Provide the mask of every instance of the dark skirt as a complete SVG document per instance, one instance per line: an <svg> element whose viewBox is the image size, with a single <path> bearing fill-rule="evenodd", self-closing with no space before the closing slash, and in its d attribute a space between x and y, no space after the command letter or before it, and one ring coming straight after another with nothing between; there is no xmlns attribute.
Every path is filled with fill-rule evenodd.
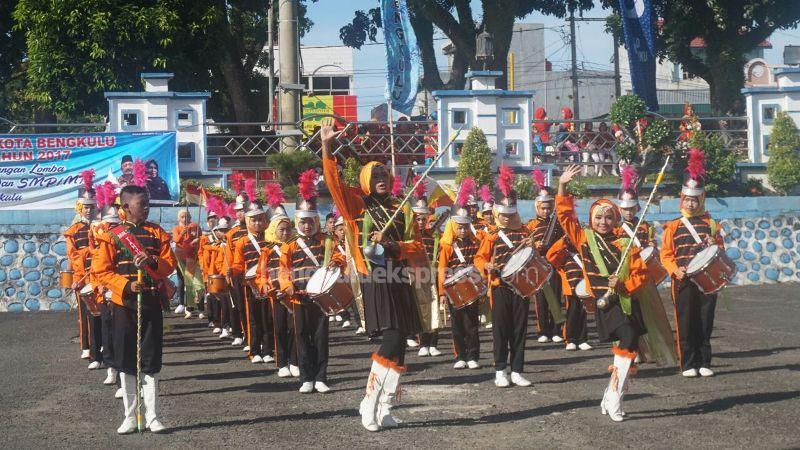
<svg viewBox="0 0 800 450"><path fill-rule="evenodd" d="M606 342L618 340L616 332L620 327L631 327L634 332L639 336L646 334L642 313L638 301L632 300L632 315L624 314L617 295L613 295L611 304L605 311L597 307L596 314L597 330L600 342Z"/></svg>
<svg viewBox="0 0 800 450"><path fill-rule="evenodd" d="M111 366L121 372L131 375L136 375L136 367L137 317L136 310L110 303L113 325L113 357ZM160 300L154 297L149 298L145 297L142 303L141 354L141 368L143 373L151 375L159 373L162 367L163 333L163 320Z"/></svg>
<svg viewBox="0 0 800 450"><path fill-rule="evenodd" d="M397 329L407 336L417 334L422 330L416 299L403 263L389 260L386 267L373 267L368 276L361 276L361 287L364 306L366 329L369 335L378 335L388 329Z"/></svg>

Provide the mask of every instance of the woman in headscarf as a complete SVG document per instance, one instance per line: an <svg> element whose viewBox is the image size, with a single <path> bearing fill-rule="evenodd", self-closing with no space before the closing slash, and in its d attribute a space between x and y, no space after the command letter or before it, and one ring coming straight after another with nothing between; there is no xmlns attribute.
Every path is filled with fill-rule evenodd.
<svg viewBox="0 0 800 450"><path fill-rule="evenodd" d="M373 161L363 167L359 175L360 190L346 185L341 179L331 147L340 133L335 131L330 120L325 120L320 135L322 142L322 162L325 180L334 202L344 221L348 256L361 277L360 286L364 307L366 328L369 335L382 335L381 347L372 355L373 362L360 412L363 425L369 432L398 425L389 412L399 390L399 377L406 369L404 361L406 346L406 336L417 334L422 330L414 293L408 279L405 260L424 251L417 237L410 205L402 205L402 210L387 227L390 218L401 205L391 194L392 177L388 168L383 164ZM361 248L379 244L383 251L381 255L378 248L369 260Z"/></svg>
<svg viewBox="0 0 800 450"><path fill-rule="evenodd" d="M618 237L616 231L622 219L618 207L609 199L598 199L591 207L589 213L589 227L582 228L575 213L574 198L567 194L567 186L581 171L580 166L570 165L560 177L556 206L558 219L568 238L578 251L583 267L583 278L587 286L587 290L597 303L596 317L598 334L601 341L617 341L612 348L614 356L611 379L601 402L601 412L617 422L623 420L622 397L629 387L628 379L635 373L634 360L637 356L639 337L644 331L638 303L632 301L632 295L644 285L647 275L647 269L639 254L638 248L632 246L630 251L623 260L621 255L628 244L628 239ZM604 300L608 306L603 307Z"/></svg>

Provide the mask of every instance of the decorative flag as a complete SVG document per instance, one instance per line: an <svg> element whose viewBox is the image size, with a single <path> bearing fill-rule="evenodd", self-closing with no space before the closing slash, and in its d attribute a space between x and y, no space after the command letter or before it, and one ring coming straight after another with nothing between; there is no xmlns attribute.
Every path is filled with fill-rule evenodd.
<svg viewBox="0 0 800 450"><path fill-rule="evenodd" d="M192 205L197 205L202 206L204 202L202 193L203 191L202 187L195 185L196 184L187 183L185 189L185 199L187 204Z"/></svg>
<svg viewBox="0 0 800 450"><path fill-rule="evenodd" d="M428 204L430 208L446 207L453 206L456 197L456 193L449 189L446 189L434 179L427 176L425 180L426 191L426 195L428 199Z"/></svg>
<svg viewBox="0 0 800 450"><path fill-rule="evenodd" d="M631 78L634 93L644 99L648 110L655 111L659 110L656 91L656 55L653 14L649 0L619 0Z"/></svg>
<svg viewBox="0 0 800 450"><path fill-rule="evenodd" d="M421 71L421 60L416 37L410 22L406 0L381 0L381 9L383 26L385 37L385 44L387 63L387 82L385 97L393 109L407 115L411 115L416 99Z"/></svg>

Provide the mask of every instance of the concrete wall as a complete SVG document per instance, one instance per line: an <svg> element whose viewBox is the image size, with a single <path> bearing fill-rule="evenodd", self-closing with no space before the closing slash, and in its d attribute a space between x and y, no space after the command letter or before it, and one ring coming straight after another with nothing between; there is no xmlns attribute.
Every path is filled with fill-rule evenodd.
<svg viewBox="0 0 800 450"><path fill-rule="evenodd" d="M62 233L73 218L75 212L67 210L48 211L0 211L0 312L13 311L66 310L74 306L75 300L71 293L62 291L58 286L58 272L66 266L66 248ZM708 199L706 207L719 222L725 236L726 251L739 268L733 284L754 284L791 281L800 282L800 197L750 197L736 198ZM678 217L678 199L667 199L652 207L647 219L656 225L658 240L661 234L660 224ZM152 208L151 219L160 223L169 231L174 225L178 208ZM579 200L577 206L580 219L586 221L591 200ZM520 205L521 214L525 220L534 215L533 202L523 201ZM329 205L320 205L321 215L331 212ZM291 215L293 205L286 205ZM189 209L196 216L197 207ZM204 215L199 218L204 224Z"/></svg>

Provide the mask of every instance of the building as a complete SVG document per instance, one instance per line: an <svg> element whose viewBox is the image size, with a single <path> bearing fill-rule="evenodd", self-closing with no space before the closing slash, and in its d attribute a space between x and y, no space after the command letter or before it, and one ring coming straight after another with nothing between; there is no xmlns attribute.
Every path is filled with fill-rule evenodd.
<svg viewBox="0 0 800 450"><path fill-rule="evenodd" d="M759 164L766 164L769 160L768 145L773 122L778 112L786 111L796 124L800 124L800 67L780 67L771 69L767 65L751 64L750 77L748 81L750 85L741 90L745 97L747 115L750 119L748 123L749 155L748 159L750 163Z"/></svg>

